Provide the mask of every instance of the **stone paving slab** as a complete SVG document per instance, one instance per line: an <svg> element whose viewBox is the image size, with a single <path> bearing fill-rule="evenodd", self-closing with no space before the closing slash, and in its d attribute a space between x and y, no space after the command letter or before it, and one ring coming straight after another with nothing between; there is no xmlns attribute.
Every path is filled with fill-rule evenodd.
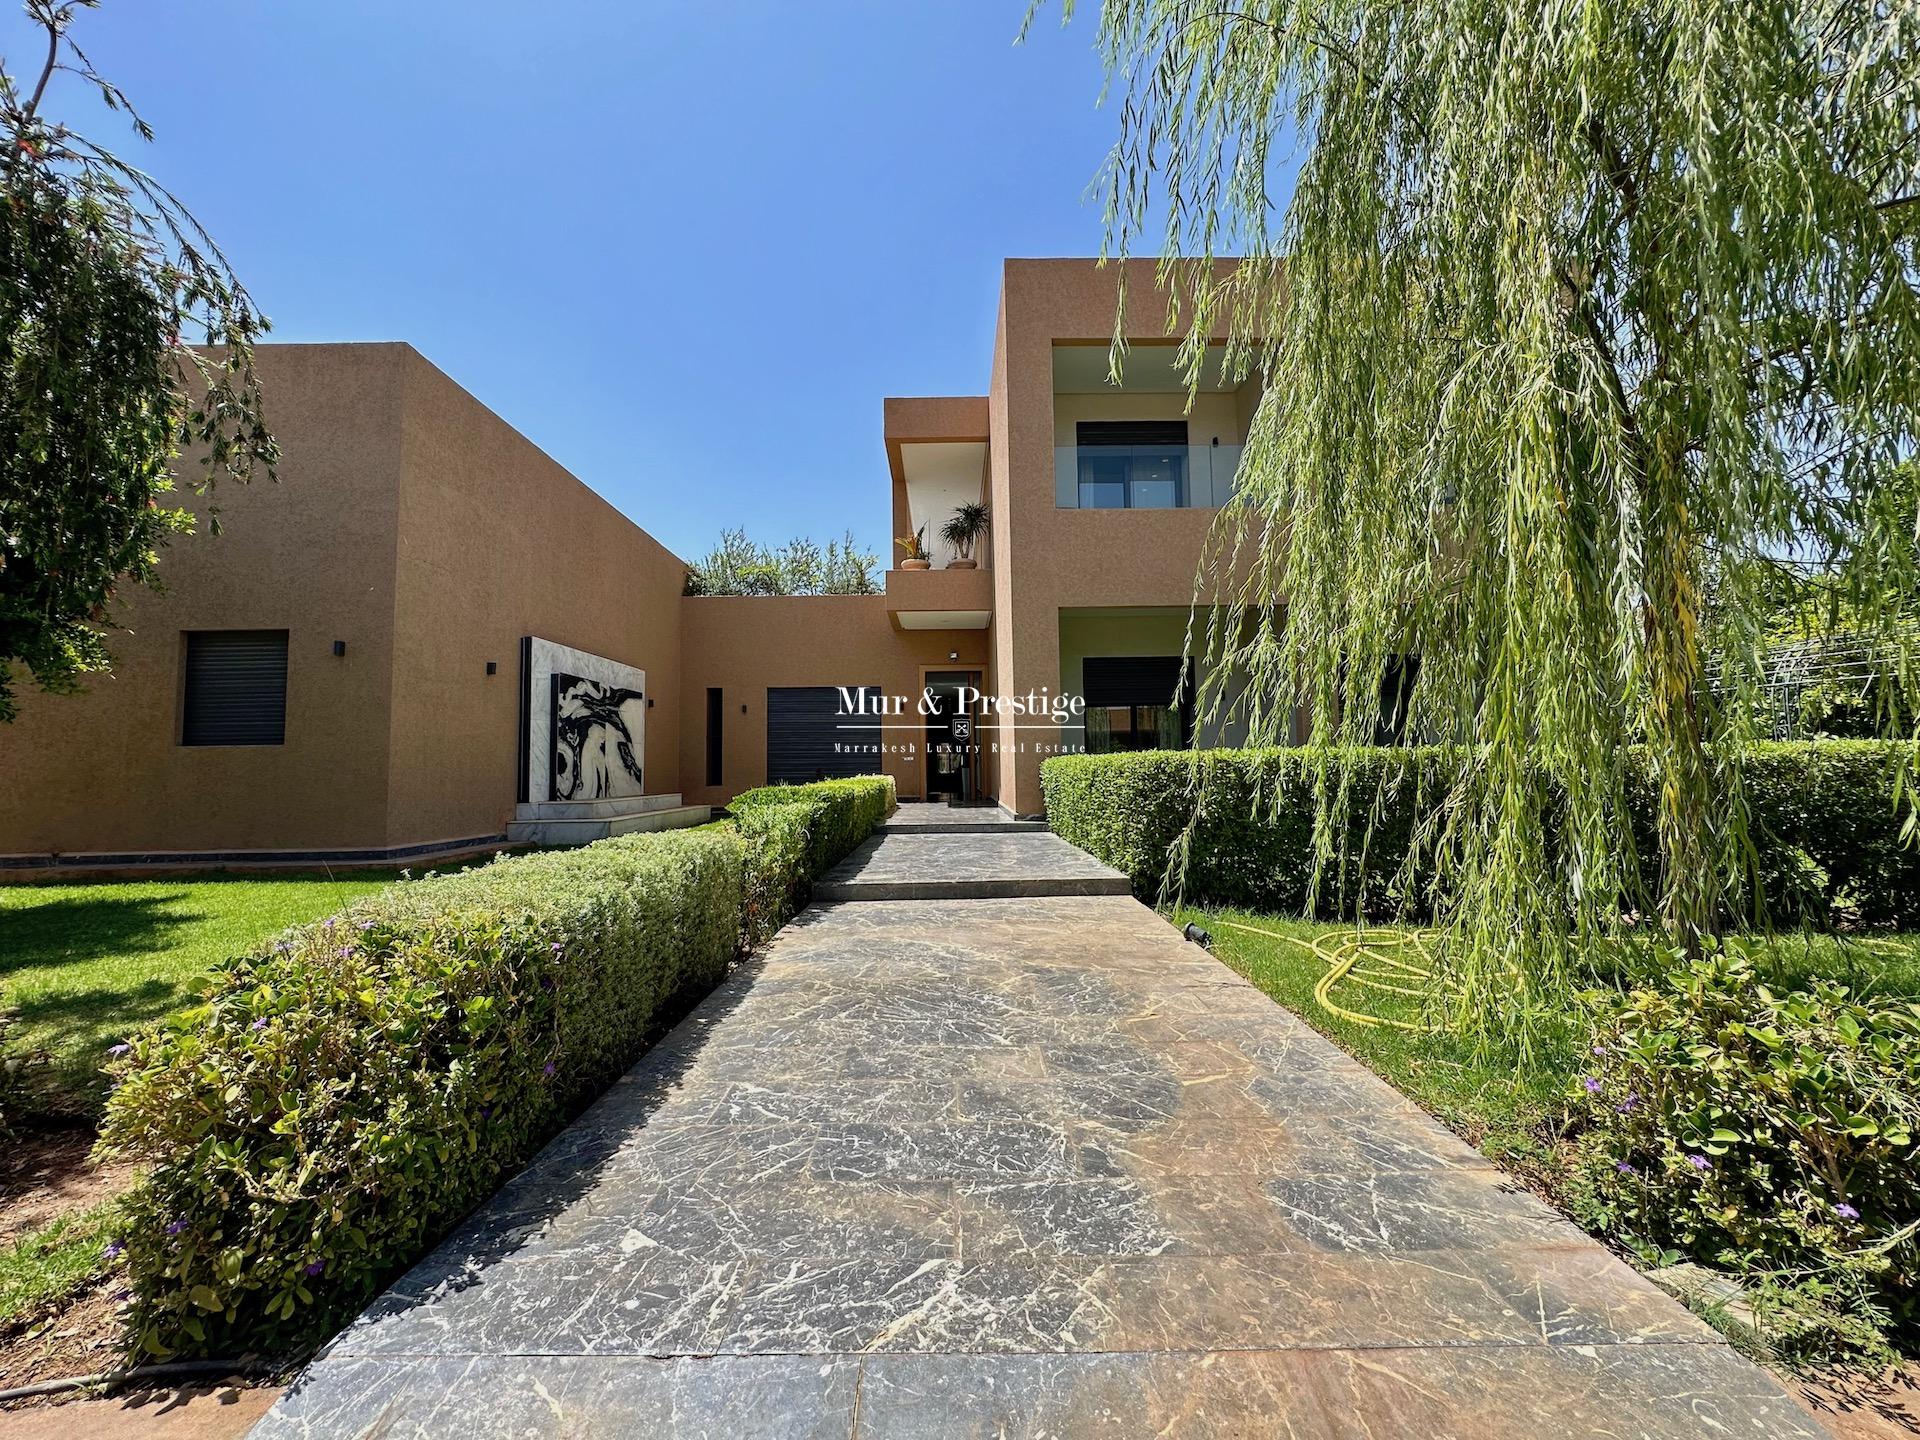
<svg viewBox="0 0 1920 1440"><path fill-rule="evenodd" d="M850 903L808 910L324 1352L256 1431L261 1435L1082 1436L1816 1436L1822 1433L1776 1384L1710 1330L1374 1076L1129 897Z"/></svg>
<svg viewBox="0 0 1920 1440"><path fill-rule="evenodd" d="M1045 820L1023 820L994 805L950 805L937 802L904 803L876 828L879 833L931 833L948 834L969 833L1004 834L1045 832L1047 827Z"/></svg>
<svg viewBox="0 0 1920 1440"><path fill-rule="evenodd" d="M993 833L884 832L873 837L813 886L818 901L998 899L1131 894L1128 877L1051 833L1007 832L1010 827L996 826Z"/></svg>

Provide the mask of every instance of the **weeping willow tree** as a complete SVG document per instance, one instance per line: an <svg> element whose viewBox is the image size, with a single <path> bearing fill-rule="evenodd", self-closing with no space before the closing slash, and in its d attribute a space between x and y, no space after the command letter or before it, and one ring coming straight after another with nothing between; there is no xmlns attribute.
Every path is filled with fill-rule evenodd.
<svg viewBox="0 0 1920 1440"><path fill-rule="evenodd" d="M1915 243L1920 217L1920 8L1852 0L1604 0L1559 4L1336 0L1106 0L1099 37L1121 103L1121 134L1109 168L1109 254L1156 242L1195 370L1211 330L1227 327L1231 367L1268 378L1232 503L1216 527L1203 585L1229 602L1195 630L1216 679L1207 710L1243 709L1255 743L1283 743L1292 700L1310 705L1312 741L1333 748L1374 738L1374 681L1401 657L1419 657L1408 728L1447 748L1445 794L1419 838L1442 931L1448 1018L1484 1038L1526 1042L1587 945L1635 929L1692 949L1758 905L1741 777L1776 570L1812 567L1893 655L1889 701L1914 714L1914 637L1900 619L1917 580L1914 492L1887 479L1914 451L1920 360ZM1319 803L1323 863L1352 841L1334 832L1348 780L1330 748ZM1626 813L1636 783L1653 787L1657 856L1637 853ZM1889 824L1904 782L1889 776Z"/></svg>

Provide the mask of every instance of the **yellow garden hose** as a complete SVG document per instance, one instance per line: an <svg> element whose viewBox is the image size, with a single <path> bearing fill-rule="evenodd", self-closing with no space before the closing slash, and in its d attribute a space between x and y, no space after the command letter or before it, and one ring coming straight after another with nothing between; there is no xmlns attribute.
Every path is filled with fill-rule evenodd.
<svg viewBox="0 0 1920 1440"><path fill-rule="evenodd" d="M1429 1028L1422 1024L1350 1009L1331 999L1334 989L1346 981L1365 989L1420 999L1428 993L1423 983L1432 979L1431 954L1426 938L1421 933L1386 930L1356 930L1330 947L1325 942L1333 937L1302 938L1258 927L1220 920L1218 926L1285 941L1310 951L1329 966L1314 988L1315 1001L1330 1014L1365 1027L1388 1027L1417 1034ZM1413 963L1390 952L1411 949L1422 963Z"/></svg>

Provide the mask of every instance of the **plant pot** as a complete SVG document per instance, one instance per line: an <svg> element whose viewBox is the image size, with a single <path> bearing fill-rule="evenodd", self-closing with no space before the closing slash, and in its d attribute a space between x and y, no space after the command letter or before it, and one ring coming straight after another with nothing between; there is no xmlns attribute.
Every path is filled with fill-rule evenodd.
<svg viewBox="0 0 1920 1440"><path fill-rule="evenodd" d="M977 568L977 561L970 558L955 558L949 562L947 568L952 569L972 570Z"/></svg>
<svg viewBox="0 0 1920 1440"><path fill-rule="evenodd" d="M901 561L901 569L908 570L926 571L931 568L931 560L914 558L909 558Z"/></svg>

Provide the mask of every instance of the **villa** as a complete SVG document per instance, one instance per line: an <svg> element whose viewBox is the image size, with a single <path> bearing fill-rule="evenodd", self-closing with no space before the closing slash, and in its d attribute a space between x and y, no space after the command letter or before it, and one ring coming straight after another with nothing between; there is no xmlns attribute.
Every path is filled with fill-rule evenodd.
<svg viewBox="0 0 1920 1440"><path fill-rule="evenodd" d="M266 345L257 353L283 455L279 483L217 491L222 533L177 541L162 567L166 589L129 598L112 670L80 697L27 693L0 755L0 869L219 863L394 863L699 822L740 790L767 783L884 771L905 799L992 802L1018 816L1041 812L1040 765L1050 753L1184 744L1194 724L1191 684L1176 694L1194 578L1212 513L1230 496L1258 385L1206 384L1190 406L1149 261L1128 276L1130 352L1121 386L1110 383L1107 358L1120 269L1081 260L1007 260L986 394L885 400L893 535L924 533L929 565L888 569L883 594L804 597L688 596L686 565L405 344ZM987 504L991 529L971 566L939 538L940 527L967 501Z"/></svg>

